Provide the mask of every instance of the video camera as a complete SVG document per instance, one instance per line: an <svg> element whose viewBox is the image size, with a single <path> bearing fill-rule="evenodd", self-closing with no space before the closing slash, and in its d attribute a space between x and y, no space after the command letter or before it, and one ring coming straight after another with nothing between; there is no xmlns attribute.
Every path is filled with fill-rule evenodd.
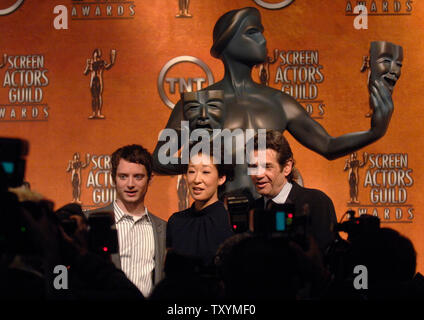
<svg viewBox="0 0 424 320"><path fill-rule="evenodd" d="M231 225L234 233L241 233L245 232L249 230L249 210L252 206L253 202L253 198L250 193L251 192L244 191L240 192L230 192L225 194L225 197L230 217Z"/></svg>
<svg viewBox="0 0 424 320"><path fill-rule="evenodd" d="M367 214L363 214L358 217L355 217L355 210L349 210L344 214L348 216L348 220L343 222L338 223L335 228L335 231L340 232L340 231L348 233L348 240L350 241L356 237L365 234L367 234L378 231L380 228L380 219L375 216Z"/></svg>
<svg viewBox="0 0 424 320"><path fill-rule="evenodd" d="M230 221L234 232L239 233L249 231L256 235L274 238L280 237L289 239L294 241L307 250L308 244L307 237L310 232L310 227L308 211L308 207L303 208L302 213L297 213L294 204L287 203L283 204L274 204L266 209L262 209L258 208L252 209L253 205L253 201L246 192L242 193L230 193L226 195L227 205L230 217Z"/></svg>
<svg viewBox="0 0 424 320"><path fill-rule="evenodd" d="M291 203L278 204L274 204L265 209L259 209L257 208L249 212L249 229L255 234L273 238L285 238L299 244L303 249L308 250L308 235L310 234L309 227L310 229L309 217L307 212L300 213L296 211L295 205Z"/></svg>
<svg viewBox="0 0 424 320"><path fill-rule="evenodd" d="M347 274L350 274L351 270L347 268L349 266L346 262L349 258L352 245L356 240L373 233L377 232L380 228L380 220L378 217L366 214L362 214L356 218L354 210L347 210L340 220L340 222L335 225L336 238L328 249L326 256L326 261L330 268L331 273L334 274L337 281L344 280ZM340 236L339 232L346 232L348 236L346 241ZM348 220L344 221L343 220L346 216L348 216Z"/></svg>
<svg viewBox="0 0 424 320"><path fill-rule="evenodd" d="M25 140L20 139L16 138L0 138L0 174L1 180L0 185L1 189L6 190L10 187L17 187L22 185L24 180L26 163L25 157L28 155L29 147L29 143Z"/></svg>
<svg viewBox="0 0 424 320"><path fill-rule="evenodd" d="M87 218L79 204L74 203L70 203L57 210L56 213L60 221L60 223L66 234L75 240L80 242L84 242L88 246L88 250L93 253L99 254L103 256L107 256L118 252L118 244L117 231L114 222L114 216L112 212L99 212L89 213ZM80 223L87 225L82 230L78 228L77 218L81 220Z"/></svg>
<svg viewBox="0 0 424 320"><path fill-rule="evenodd" d="M113 212L99 212L97 213L93 213L89 215L88 220L89 250L94 253L102 255L108 255L118 253L118 238L117 233L116 226L114 222L114 217Z"/></svg>

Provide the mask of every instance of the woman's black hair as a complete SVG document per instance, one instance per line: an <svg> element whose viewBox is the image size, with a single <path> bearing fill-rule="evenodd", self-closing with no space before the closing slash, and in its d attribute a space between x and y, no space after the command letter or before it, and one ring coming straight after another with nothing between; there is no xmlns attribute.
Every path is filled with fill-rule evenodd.
<svg viewBox="0 0 424 320"><path fill-rule="evenodd" d="M199 148L199 152L195 153L196 155L208 151L213 164L216 168L218 172L218 176L221 177L226 176L226 181L222 185L218 187L218 194L222 194L224 190L224 186L227 181L233 180L234 176L234 164L230 163L225 163L224 158L225 160L225 152L223 146L224 145L221 140L221 145L213 140L209 144L209 150L205 150L204 146L205 146L204 142L200 141L201 142L191 142L189 148L189 153L191 157L193 148ZM185 172L187 172L188 168L187 165Z"/></svg>

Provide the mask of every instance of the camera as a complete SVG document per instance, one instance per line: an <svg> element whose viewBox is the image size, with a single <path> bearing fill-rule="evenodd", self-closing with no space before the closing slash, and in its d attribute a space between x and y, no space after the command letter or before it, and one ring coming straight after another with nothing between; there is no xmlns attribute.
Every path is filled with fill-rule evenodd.
<svg viewBox="0 0 424 320"><path fill-rule="evenodd" d="M296 208L293 203L278 204L274 203L266 209L257 208L253 209L253 198L247 190L243 192L232 192L226 194L226 201L230 217L230 221L234 232L239 233L249 231L256 235L274 238L285 238L294 241L299 244L302 248L307 249L309 243L307 238L310 233L309 210L308 204L297 213Z"/></svg>
<svg viewBox="0 0 424 320"><path fill-rule="evenodd" d="M118 252L118 240L116 227L114 223L114 216L112 212L97 212L89 213L88 216L83 212L81 206L75 203L70 203L57 210L56 213L59 219L61 225L67 235L83 245L88 247L89 251L103 256L107 256ZM83 227L78 228L82 223Z"/></svg>
<svg viewBox="0 0 424 320"><path fill-rule="evenodd" d="M356 237L364 234L376 232L380 229L380 219L375 216L367 214L363 214L358 217L355 217L355 210L349 210L344 214L348 216L348 220L343 222L338 223L335 228L335 231L340 232L340 231L348 233L348 240L350 241Z"/></svg>
<svg viewBox="0 0 424 320"><path fill-rule="evenodd" d="M95 213L91 213L88 217L88 235L89 251L102 255L106 255L107 256L111 254L118 253L118 239L116 227L114 221L114 216L112 212L97 212Z"/></svg>
<svg viewBox="0 0 424 320"><path fill-rule="evenodd" d="M0 138L0 166L1 188L6 189L10 187L17 187L22 185L24 179L26 162L25 158L28 154L29 149L29 145L28 141L16 138Z"/></svg>
<svg viewBox="0 0 424 320"><path fill-rule="evenodd" d="M270 208L266 209L256 209L252 211L249 215L249 229L255 233L260 234L278 234L282 232L291 232L293 228L293 222L295 214L295 206L292 204L273 204Z"/></svg>
<svg viewBox="0 0 424 320"><path fill-rule="evenodd" d="M225 197L230 217L230 222L234 233L241 233L249 230L249 210L251 207L253 202L253 198L250 193L246 192L234 192L226 193Z"/></svg>
<svg viewBox="0 0 424 320"><path fill-rule="evenodd" d="M363 214L357 217L355 216L356 212L353 210L347 210L340 220L340 222L335 225L336 238L327 251L326 257L326 261L330 268L330 271L334 274L337 281L345 279L346 275L350 274L351 270L346 269L348 265L346 261L350 257L352 245L359 239L364 236L377 232L380 228L380 220L378 217L366 214ZM345 232L348 236L346 241L340 236L339 232ZM344 221L343 220L346 216L348 216L348 220Z"/></svg>
<svg viewBox="0 0 424 320"><path fill-rule="evenodd" d="M299 244L303 249L308 250L308 237L310 225L309 221L309 217L306 211L301 213L297 212L294 204L290 203L278 204L274 203L265 209L259 209L257 208L249 212L249 228L254 234L274 238L285 238Z"/></svg>

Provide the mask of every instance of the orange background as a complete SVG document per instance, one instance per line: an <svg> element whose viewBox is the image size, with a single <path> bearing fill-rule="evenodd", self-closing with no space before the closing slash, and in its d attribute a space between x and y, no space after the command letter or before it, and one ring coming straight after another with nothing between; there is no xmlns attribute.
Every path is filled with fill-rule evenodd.
<svg viewBox="0 0 424 320"><path fill-rule="evenodd" d="M323 65L324 83L318 84L319 92L318 99L324 101L326 107L323 119L317 120L333 136L368 129L370 120L364 117L369 108L365 74L359 72L363 56L368 54L370 41L385 40L401 45L404 49L404 60L401 77L396 85L393 96L395 108L388 131L383 138L357 152L360 159L363 153L408 153L408 166L413 169L414 186L408 189L408 203L415 207L413 223L384 225L397 229L412 240L418 255L418 271L424 271L424 237L421 231L424 221L420 210L424 204L419 191L423 189L423 167L419 161L424 156L422 131L423 115L420 104L421 82L417 77L424 71L422 20L424 16L424 2L413 1L411 16L369 16L367 30L356 30L353 25L354 17L345 15L346 0L324 1L297 0L282 10L267 10L258 6L251 0L191 0L189 10L193 17L188 19L177 19L178 0L135 1L135 14L133 19L119 20L71 20L72 0L27 1L18 10L8 16L0 16L0 54L17 55L43 54L50 84L43 88L44 96L43 102L49 105L49 119L43 122L0 122L0 136L26 138L30 143L26 177L33 189L53 200L58 208L72 200L71 177L66 168L74 153L79 152L83 160L86 154L109 154L122 145L138 143L153 151L160 130L164 128L171 112L158 96L157 81L160 70L172 58L185 55L197 57L208 65L217 81L223 77L223 64L209 55L213 27L217 19L228 10L249 6L257 7L261 11L269 53L276 48L283 50L319 50L319 64ZM347 157L330 161L303 147L287 133L306 187L323 189L332 199L339 219L348 207L349 189L347 172L342 171ZM104 58L108 63L110 49L117 49L116 63L110 70L104 71L103 111L106 120L88 120L91 110L91 95L89 89L89 76L82 75L87 61L95 48L101 48ZM165 219L178 209L176 190L177 177L163 177L155 176L147 197L147 206L152 212ZM53 26L55 5L64 5L68 7L69 26L68 30L56 30ZM91 204L91 191L84 188L89 168L82 170L83 204ZM8 104L8 88L0 87L0 104ZM368 202L369 189L360 188L360 201ZM361 184L366 174L364 168L359 170ZM271 66L271 80L275 77L276 64ZM3 82L6 66L0 70L0 78ZM389 8L392 13L394 0L389 0ZM5 7L15 1L4 1L1 5ZM375 0L381 13L381 0ZM271 81L270 85L276 88L282 88ZM400 1L405 12L405 1ZM257 80L257 68L253 75Z"/></svg>

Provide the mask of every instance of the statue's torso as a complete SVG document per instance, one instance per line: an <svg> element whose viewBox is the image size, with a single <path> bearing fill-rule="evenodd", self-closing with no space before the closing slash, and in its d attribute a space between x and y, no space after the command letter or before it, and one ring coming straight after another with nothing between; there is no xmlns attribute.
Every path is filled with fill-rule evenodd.
<svg viewBox="0 0 424 320"><path fill-rule="evenodd" d="M224 106L225 110L222 122L223 128L233 130L238 128L243 129L259 129L263 128L284 131L287 126L287 118L283 106L283 94L275 89L259 85L247 89L237 96L233 90L229 90L223 86L219 86L224 92Z"/></svg>

